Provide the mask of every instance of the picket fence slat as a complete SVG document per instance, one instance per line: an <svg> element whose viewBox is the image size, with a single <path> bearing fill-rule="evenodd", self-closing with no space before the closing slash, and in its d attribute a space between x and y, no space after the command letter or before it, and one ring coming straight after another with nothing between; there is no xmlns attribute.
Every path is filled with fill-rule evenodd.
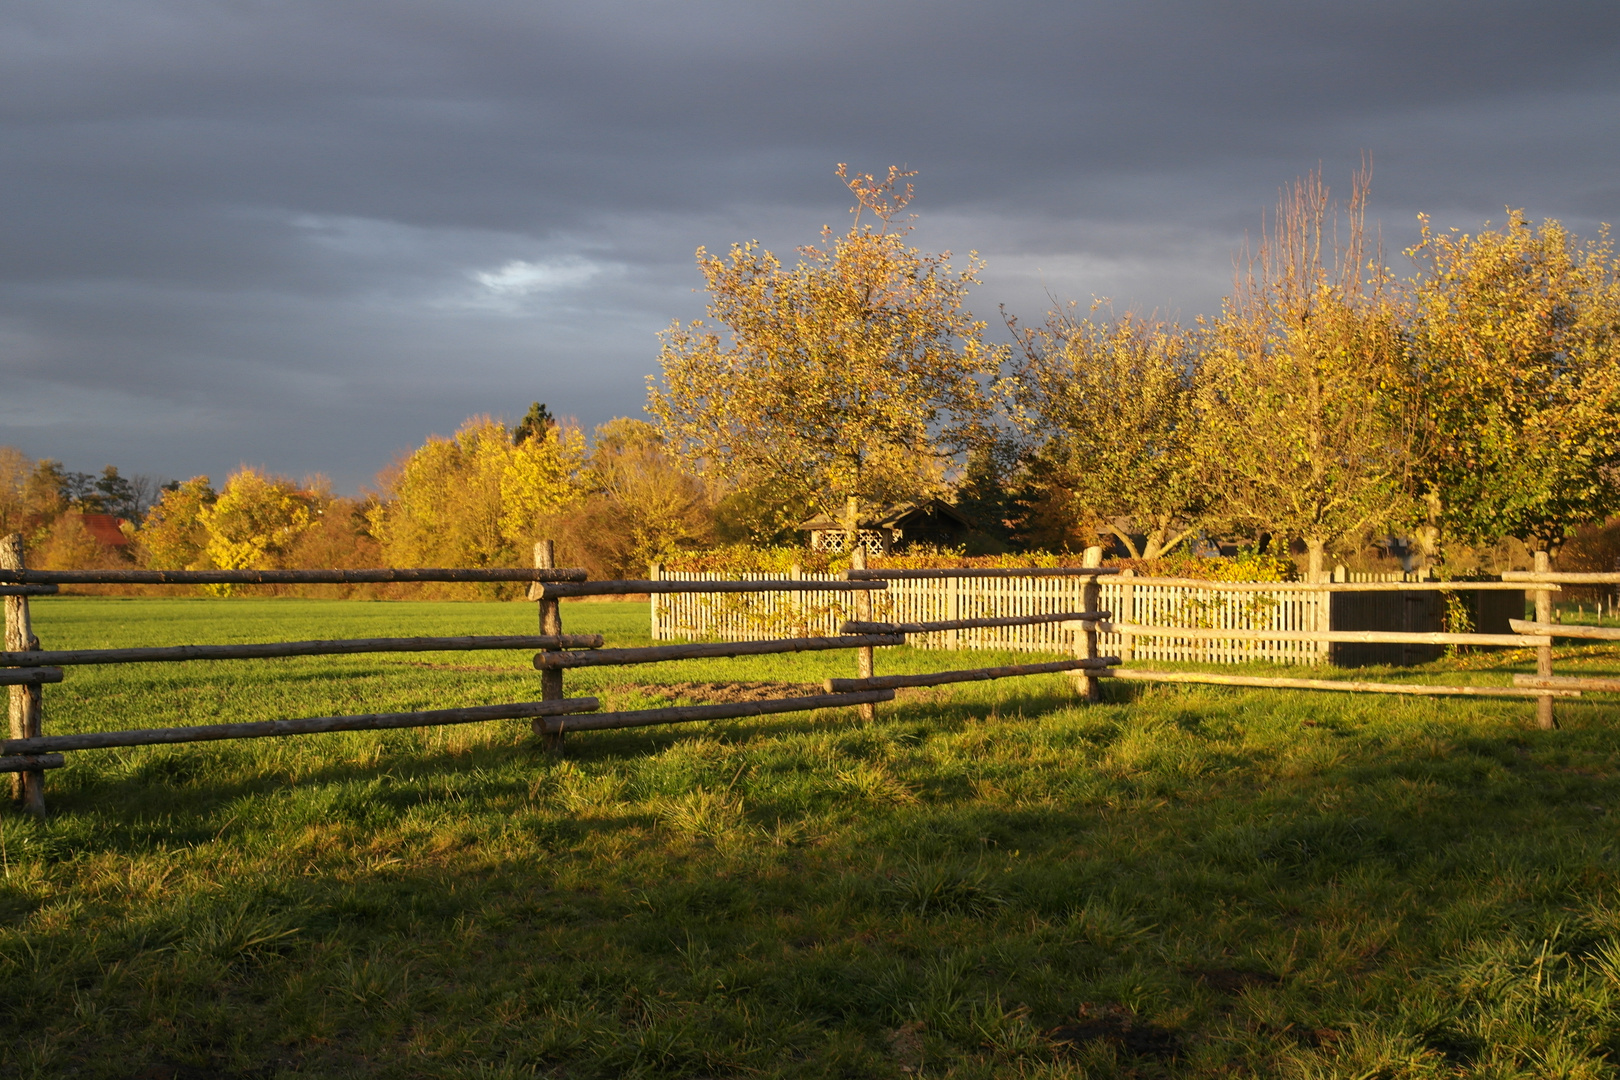
<svg viewBox="0 0 1620 1080"><path fill-rule="evenodd" d="M1307 631L1327 629L1326 594L1292 589L1234 591L1188 585L1160 585L1109 575L1100 579L1101 605L1121 623L1250 630ZM836 635L843 620L854 617L854 598L835 594L661 594L653 606L653 640L720 638L734 640ZM871 621L907 623L1020 616L1083 610L1082 579L1061 577L969 577L938 579L890 579L888 590L871 594ZM1236 662L1258 660L1312 665L1325 659L1326 646L1312 641L1179 641L1136 638L1132 655L1135 661ZM1067 653L1072 648L1071 633L1052 623L1007 627L979 627L910 635L909 643L916 648L953 650L970 649ZM661 579L684 581L777 580L787 575L665 570ZM1106 655L1118 652L1120 634L1098 634L1099 649ZM838 575L806 573L797 576L802 580L837 581Z"/></svg>

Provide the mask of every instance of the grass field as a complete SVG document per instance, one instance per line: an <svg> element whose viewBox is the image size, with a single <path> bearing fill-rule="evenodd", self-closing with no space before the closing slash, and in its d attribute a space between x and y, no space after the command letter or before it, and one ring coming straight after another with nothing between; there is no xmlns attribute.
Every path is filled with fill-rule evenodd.
<svg viewBox="0 0 1620 1080"><path fill-rule="evenodd" d="M846 711L570 737L563 758L541 754L525 723L80 753L48 778L49 820L0 811L0 1052L7 1077L588 1077L1613 1076L1620 1045L1620 708L1594 701L1558 705L1562 731L1534 731L1530 702L1407 699L1111 684L1101 705L1075 705L1061 676L904 693L867 727ZM46 691L48 732L497 703L538 696L527 655L488 652L77 669ZM45 648L411 634L532 632L532 604L54 599L33 606ZM672 684L807 683L854 669L843 653L568 673L568 690L634 708L739 688ZM567 630L602 631L614 645L646 642L645 604L566 604ZM1507 682L1498 653L1363 677ZM878 672L994 663L1007 655L880 651ZM1573 648L1558 669L1620 672L1620 652Z"/></svg>

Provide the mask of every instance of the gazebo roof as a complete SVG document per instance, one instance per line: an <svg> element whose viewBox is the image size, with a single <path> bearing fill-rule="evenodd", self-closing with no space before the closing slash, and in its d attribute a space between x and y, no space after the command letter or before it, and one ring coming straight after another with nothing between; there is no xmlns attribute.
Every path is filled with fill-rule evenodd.
<svg viewBox="0 0 1620 1080"><path fill-rule="evenodd" d="M950 518L965 527L971 528L972 524L954 508L938 499L894 503L887 507L876 508L862 515L858 522L859 529L901 528L906 519L918 514L938 515ZM801 531L838 531L846 528L845 522L834 518L824 513L820 513L795 527Z"/></svg>

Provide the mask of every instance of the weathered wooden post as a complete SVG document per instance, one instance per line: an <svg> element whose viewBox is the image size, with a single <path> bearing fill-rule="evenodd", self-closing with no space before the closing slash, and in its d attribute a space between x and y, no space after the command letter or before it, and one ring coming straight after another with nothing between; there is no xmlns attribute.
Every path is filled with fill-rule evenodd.
<svg viewBox="0 0 1620 1080"><path fill-rule="evenodd" d="M560 601L554 597L548 598L545 593L545 583L536 582L530 594L538 597L539 633L543 635L562 635ZM541 697L543 701L562 700L564 696L562 668L547 668L541 670ZM543 746L548 750L560 753L563 747L562 721L558 720L558 731L548 731L547 718L537 718L533 723L533 730L541 737ZM534 547L534 566L538 569L555 569L555 547L553 539L538 541Z"/></svg>
<svg viewBox="0 0 1620 1080"><path fill-rule="evenodd" d="M1088 660L1098 658L1097 622L1087 621L1083 630L1076 632L1074 642L1074 654L1077 659ZM1083 613L1089 615L1100 611L1101 586L1096 576L1082 577L1081 608ZM1100 681L1090 669L1082 669L1072 677L1075 688L1087 702L1094 702L1100 699ZM1086 548L1081 565L1086 568L1096 568L1102 565L1102 547Z"/></svg>
<svg viewBox="0 0 1620 1080"><path fill-rule="evenodd" d="M792 636L801 637L810 637L809 621L805 613L804 593L800 592L789 592L784 594L765 594L761 599L772 620L779 619L784 606L787 612L787 620ZM796 561L789 568L789 580L802 581L804 573L802 564Z"/></svg>
<svg viewBox="0 0 1620 1080"><path fill-rule="evenodd" d="M11 738L29 738L41 735L43 714L42 685L36 684L9 686L9 726ZM32 632L28 597L24 595L5 596L5 647L7 651L30 651L39 649L39 642ZM25 810L38 816L44 816L43 770L12 773L12 796L21 802ZM0 569L25 570L24 546L21 534L13 533L0 540Z"/></svg>
<svg viewBox="0 0 1620 1080"><path fill-rule="evenodd" d="M874 676L874 650L870 645L856 649L857 678L866 679ZM871 592L861 589L854 594L855 618L859 621L867 622L872 620L872 609ZM864 545L858 543L851 555L851 568L858 570L867 570L867 559ZM866 703L858 706L859 714L863 721L875 721L875 703Z"/></svg>
<svg viewBox="0 0 1620 1080"><path fill-rule="evenodd" d="M1552 594L1550 590L1542 588L1534 591L1535 618L1538 623L1551 623L1553 615ZM1541 695L1537 697L1537 727L1546 730L1556 729L1552 695ZM1549 678L1554 674L1551 644L1537 647L1536 656L1538 678ZM1545 550L1537 550L1534 554L1534 571L1539 574L1551 574L1550 554Z"/></svg>

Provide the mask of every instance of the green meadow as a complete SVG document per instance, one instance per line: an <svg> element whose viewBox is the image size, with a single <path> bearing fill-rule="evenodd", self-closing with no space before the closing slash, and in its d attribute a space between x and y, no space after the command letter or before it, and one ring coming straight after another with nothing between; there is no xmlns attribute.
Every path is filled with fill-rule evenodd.
<svg viewBox="0 0 1620 1080"><path fill-rule="evenodd" d="M1446 700L1106 683L1103 703L1082 705L1056 676L905 692L866 725L850 710L569 736L561 756L541 751L526 722L87 752L47 775L47 820L0 810L0 1052L7 1076L132 1078L415 1077L1608 1077L1620 1072L1620 710L1603 698L1558 704L1561 731L1536 731L1530 701ZM539 681L525 653L458 653L82 668L46 691L47 733L532 701ZM35 628L47 648L394 635L533 632L533 604L57 598L34 603ZM596 694L608 708L637 708L796 686L854 672L852 655L827 653L567 673L569 695ZM1410 670L1325 674L1505 684L1527 654L1483 654ZM647 643L646 604L565 604L566 630L604 633L613 645ZM878 672L981 666L1030 656L885 650ZM1620 672L1620 650L1561 648L1560 672Z"/></svg>

